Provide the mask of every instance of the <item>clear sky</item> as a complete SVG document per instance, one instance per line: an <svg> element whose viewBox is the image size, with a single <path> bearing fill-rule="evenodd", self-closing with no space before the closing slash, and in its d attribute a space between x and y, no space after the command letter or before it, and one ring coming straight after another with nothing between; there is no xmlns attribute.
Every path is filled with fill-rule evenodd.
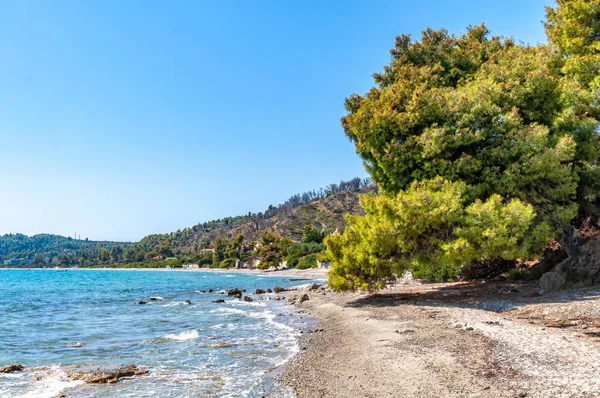
<svg viewBox="0 0 600 398"><path fill-rule="evenodd" d="M541 22L548 0L363 1L262 1L54 0L50 1L2 0L0 8L0 233L54 233L72 236L75 232L90 239L137 240L147 234L169 232L215 218L261 211L271 204L280 203L292 194L367 174L340 126L344 98L350 94L366 92L372 84L371 74L386 65L395 36L406 32L416 36L426 27L445 27L454 33L464 33L466 26L485 22L493 33L533 44L546 41Z"/></svg>

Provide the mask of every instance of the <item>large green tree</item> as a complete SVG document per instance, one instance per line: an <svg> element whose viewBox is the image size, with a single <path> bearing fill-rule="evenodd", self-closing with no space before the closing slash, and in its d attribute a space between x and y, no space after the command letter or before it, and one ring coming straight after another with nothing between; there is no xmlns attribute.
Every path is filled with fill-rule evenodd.
<svg viewBox="0 0 600 398"><path fill-rule="evenodd" d="M350 226L342 236L335 236L326 240L334 265L330 282L339 289L382 287L400 268L430 266L462 266L492 258L513 259L539 253L548 239L558 235L577 214L591 212L596 199L598 143L597 91L591 89L590 79L575 74L567 68L571 55L550 37L550 44L537 46L516 45L512 40L491 36L485 25L479 25L458 36L451 35L445 30L425 30L418 42L405 35L397 37L390 64L374 76L375 86L365 95L353 95L346 99L347 115L341 118L345 133L354 144L372 178L381 187L382 197L362 200L367 216L349 218ZM558 9L547 13L560 16L564 3L594 4L595 15L586 7L586 23L597 34L598 2L560 1ZM549 22L548 32L561 32L565 18L555 18ZM451 204L457 205L453 212L446 208ZM595 45L595 39L582 46Z"/></svg>

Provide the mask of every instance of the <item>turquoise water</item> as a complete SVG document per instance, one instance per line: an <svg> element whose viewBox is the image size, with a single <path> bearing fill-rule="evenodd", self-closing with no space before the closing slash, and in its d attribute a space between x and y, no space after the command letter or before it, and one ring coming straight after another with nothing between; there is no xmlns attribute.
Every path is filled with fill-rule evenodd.
<svg viewBox="0 0 600 398"><path fill-rule="evenodd" d="M310 281L273 276L197 272L168 272L121 270L112 271L90 270L0 270L0 366L17 362L26 366L26 372L0 375L0 397L49 397L64 394L70 397L260 397L266 394L284 396L289 392L275 384L269 373L292 357L298 349L297 335L301 320L291 314L289 308L271 299L249 303L219 294L200 294L197 290L245 288L251 296L255 289L306 284ZM113 385L89 385L71 381L66 376L66 372L80 366L115 366L133 364L147 368L151 372L146 376L130 378ZM131 304L151 297L161 298L144 306ZM211 303L217 298L225 298L225 304ZM193 303L187 306L183 300L189 300Z"/></svg>

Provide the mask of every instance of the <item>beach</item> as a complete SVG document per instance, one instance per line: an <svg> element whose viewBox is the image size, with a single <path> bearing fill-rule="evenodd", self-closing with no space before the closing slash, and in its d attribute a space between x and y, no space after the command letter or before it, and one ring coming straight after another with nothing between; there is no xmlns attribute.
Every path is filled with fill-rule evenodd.
<svg viewBox="0 0 600 398"><path fill-rule="evenodd" d="M597 338L600 333L600 292L586 289L539 295L536 283L518 284L504 282L425 284L412 282L405 285L398 285L377 294L317 292L309 294L310 300L302 304L302 308L320 320L319 324L303 333L300 353L284 369L279 381L293 388L298 398L336 397L600 397L600 345Z"/></svg>

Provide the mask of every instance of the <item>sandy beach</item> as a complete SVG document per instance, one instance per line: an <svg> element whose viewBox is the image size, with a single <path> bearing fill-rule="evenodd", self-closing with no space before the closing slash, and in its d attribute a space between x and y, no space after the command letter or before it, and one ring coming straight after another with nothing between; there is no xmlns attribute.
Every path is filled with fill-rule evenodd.
<svg viewBox="0 0 600 398"><path fill-rule="evenodd" d="M514 284L506 282L426 284L412 283L396 286L376 294L354 293L339 294L328 291L309 292L309 300L299 306L321 320L317 327L303 333L301 353L284 369L279 381L293 388L299 398L337 397L600 397L600 291L578 290L539 295L536 284Z"/></svg>

